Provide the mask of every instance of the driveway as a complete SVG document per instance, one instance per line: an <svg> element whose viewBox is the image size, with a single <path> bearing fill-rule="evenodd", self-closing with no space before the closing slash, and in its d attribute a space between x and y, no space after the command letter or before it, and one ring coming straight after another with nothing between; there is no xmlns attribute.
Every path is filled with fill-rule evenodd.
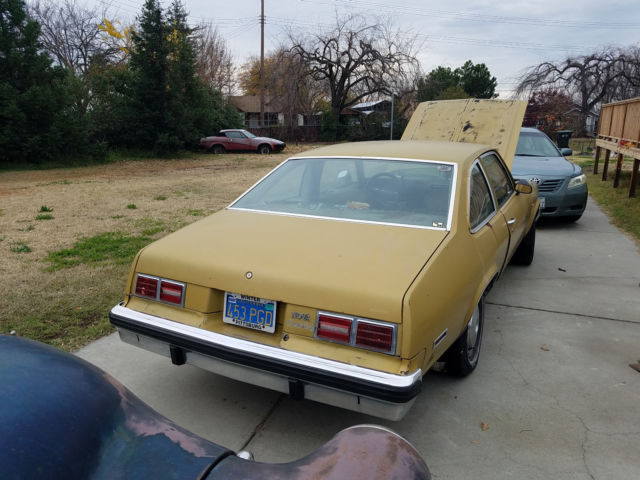
<svg viewBox="0 0 640 480"><path fill-rule="evenodd" d="M360 423L386 424L412 442L424 457L435 479L623 479L640 478L640 374L628 366L640 360L640 255L634 243L610 224L607 218L591 200L583 218L575 224L539 224L535 262L529 267L510 267L488 297L484 338L479 368L463 381L432 371L425 376L423 390L409 414L400 422L386 421L308 401L294 401L285 395L240 383L188 366L172 366L170 360L120 342L116 333L83 348L78 355L106 370L159 412L201 436L236 450L250 449L258 461L285 462L307 455L343 428Z"/></svg>

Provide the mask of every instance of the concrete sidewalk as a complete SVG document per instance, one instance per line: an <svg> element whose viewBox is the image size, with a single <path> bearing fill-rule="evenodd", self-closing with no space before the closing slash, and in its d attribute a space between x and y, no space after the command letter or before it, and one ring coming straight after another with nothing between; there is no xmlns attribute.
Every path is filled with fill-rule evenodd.
<svg viewBox="0 0 640 480"><path fill-rule="evenodd" d="M402 422L389 422L308 401L294 401L285 395L229 380L187 365L176 367L167 359L120 342L116 333L87 346L77 354L106 370L159 412L199 435L236 450L248 447L259 461L278 462L294 460L314 450L343 428L360 423L385 424L407 438L421 452L436 479L625 479L640 478L640 374L627 365L640 360L640 255L634 243L610 224L607 217L591 201L583 218L575 224L539 224L534 263L529 267L510 267L488 297L483 344L479 368L463 381L433 372L426 374L422 392L408 415Z"/></svg>

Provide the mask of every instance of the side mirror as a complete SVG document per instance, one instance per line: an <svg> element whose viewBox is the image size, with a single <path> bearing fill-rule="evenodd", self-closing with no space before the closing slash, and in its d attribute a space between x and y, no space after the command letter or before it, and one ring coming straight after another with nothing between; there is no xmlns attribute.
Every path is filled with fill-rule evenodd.
<svg viewBox="0 0 640 480"><path fill-rule="evenodd" d="M568 148L561 148L560 150L563 156L572 156L573 154L573 153L572 149Z"/></svg>
<svg viewBox="0 0 640 480"><path fill-rule="evenodd" d="M529 182L522 180L517 180L516 183L515 189L517 193L530 194L533 192L533 188L531 184Z"/></svg>

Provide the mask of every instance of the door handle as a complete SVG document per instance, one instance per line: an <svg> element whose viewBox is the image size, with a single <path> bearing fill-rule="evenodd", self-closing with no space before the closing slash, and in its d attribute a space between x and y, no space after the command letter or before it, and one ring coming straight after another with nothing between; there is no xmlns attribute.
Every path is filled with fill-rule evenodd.
<svg viewBox="0 0 640 480"><path fill-rule="evenodd" d="M515 224L516 222L516 218L514 217L507 221L507 224L510 226Z"/></svg>

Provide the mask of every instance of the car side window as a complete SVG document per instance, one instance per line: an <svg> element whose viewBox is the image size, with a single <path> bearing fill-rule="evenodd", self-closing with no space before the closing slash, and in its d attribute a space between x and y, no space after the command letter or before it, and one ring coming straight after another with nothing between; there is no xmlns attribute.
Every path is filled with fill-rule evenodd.
<svg viewBox="0 0 640 480"><path fill-rule="evenodd" d="M226 132L226 136L229 138L244 138L244 137L240 132L236 132L235 131L231 132Z"/></svg>
<svg viewBox="0 0 640 480"><path fill-rule="evenodd" d="M477 162L471 168L470 183L470 189L469 212L471 230L473 231L483 224L493 214L495 210L489 187L486 179Z"/></svg>
<svg viewBox="0 0 640 480"><path fill-rule="evenodd" d="M486 173L495 196L498 206L502 206L514 191L514 186L511 179L504 166L496 154L490 153L481 157L480 161L484 170Z"/></svg>

